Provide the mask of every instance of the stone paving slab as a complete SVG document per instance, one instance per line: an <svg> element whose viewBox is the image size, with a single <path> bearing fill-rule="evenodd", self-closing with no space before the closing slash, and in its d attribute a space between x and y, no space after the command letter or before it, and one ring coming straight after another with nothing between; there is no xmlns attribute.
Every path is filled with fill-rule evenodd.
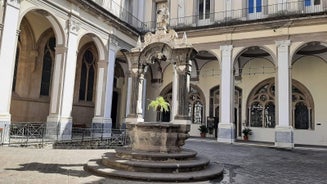
<svg viewBox="0 0 327 184"><path fill-rule="evenodd" d="M199 155L202 155L208 158L213 162L219 163L224 165L224 177L213 181L193 182L195 184L228 184L232 183L247 184L252 184L256 183L265 184L327 184L327 153L326 149L316 150L301 150L297 149L293 150L284 150L266 147L261 147L250 145L244 145L240 144L234 145L218 143L212 140L200 139L192 139L186 141L185 147L197 151ZM0 146L0 184L80 184L95 184L99 183L120 184L148 184L154 182L143 182L113 179L94 176L83 170L83 166L91 159L100 159L102 154L113 150L68 150L52 149L51 147L41 148L18 148L14 147ZM159 184L167 184L162 182Z"/></svg>

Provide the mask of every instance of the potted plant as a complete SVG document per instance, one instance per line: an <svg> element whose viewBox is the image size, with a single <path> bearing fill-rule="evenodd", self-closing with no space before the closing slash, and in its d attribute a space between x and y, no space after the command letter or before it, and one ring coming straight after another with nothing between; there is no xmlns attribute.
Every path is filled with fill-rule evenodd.
<svg viewBox="0 0 327 184"><path fill-rule="evenodd" d="M204 137L202 138L206 137L206 133L208 133L208 129L206 125L200 125L198 129L200 132L201 137Z"/></svg>
<svg viewBox="0 0 327 184"><path fill-rule="evenodd" d="M252 129L251 129L247 127L246 127L242 130L243 135L243 139L246 141L248 140L248 136L251 135L252 135Z"/></svg>
<svg viewBox="0 0 327 184"><path fill-rule="evenodd" d="M157 121L161 120L160 119L161 112L166 111L164 112L168 112L169 111L169 107L170 105L162 96L158 96L155 100L150 101L150 104L148 105L148 109L153 108L151 109L154 109L152 110L157 112Z"/></svg>

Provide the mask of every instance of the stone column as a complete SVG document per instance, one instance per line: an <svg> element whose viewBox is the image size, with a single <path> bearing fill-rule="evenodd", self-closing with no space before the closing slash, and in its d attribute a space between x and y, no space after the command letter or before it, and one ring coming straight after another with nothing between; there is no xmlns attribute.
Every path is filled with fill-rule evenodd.
<svg viewBox="0 0 327 184"><path fill-rule="evenodd" d="M127 103L131 103L127 106L129 114L128 114L126 119L126 123L139 122L144 122L143 115L142 99L143 95L143 88L144 74L146 71L147 66L145 65L139 64L139 52L130 52L132 53L127 53L126 56L130 63L132 63L130 74L131 79L129 80L130 82L131 87L128 91L128 95L131 95L126 98L131 100L127 100Z"/></svg>
<svg viewBox="0 0 327 184"><path fill-rule="evenodd" d="M189 113L188 95L190 90L190 79L191 65L191 61L190 61L193 50L192 48L183 48L181 49L175 49L173 52L173 56L175 60L176 64L176 69L177 79L177 91L176 89L177 97L177 113L174 118L174 123L185 124L191 124Z"/></svg>
<svg viewBox="0 0 327 184"><path fill-rule="evenodd" d="M277 102L278 108L277 112L278 124L275 128L275 146L277 147L290 148L294 148L293 129L291 123L292 118L291 113L291 97L292 93L291 82L291 76L290 69L291 71L289 53L290 40L283 40L281 41L276 41L277 51L277 60L278 65L277 70L277 83L276 87L277 91Z"/></svg>
<svg viewBox="0 0 327 184"><path fill-rule="evenodd" d="M108 62L104 62L100 63L98 70L97 93L95 105L95 116L92 121L92 128L94 128L96 133L93 135L96 136L109 137L111 132L112 124L111 114L112 106L113 82L114 84L114 74L116 55L117 51L119 50L118 45L111 37L109 42Z"/></svg>
<svg viewBox="0 0 327 184"><path fill-rule="evenodd" d="M173 68L174 72L173 74L172 91L172 101L170 105L171 109L169 110L171 110L170 114L171 120L169 121L174 122L175 118L176 114L177 116L178 106L178 102L177 98L178 99L177 95L178 89L178 75L175 63Z"/></svg>
<svg viewBox="0 0 327 184"><path fill-rule="evenodd" d="M72 127L72 119L71 115L73 100L74 89L76 68L77 56L78 42L78 38L79 24L77 18L71 17L67 23L67 40L66 45L67 49L66 54L62 57L62 69L60 89L60 95L52 94L58 98L58 110L56 114L52 114L48 117L47 124L47 135L50 137L55 138L53 133L56 131L56 138L60 140L67 140L71 139ZM51 99L51 103L54 103L55 100ZM56 56L61 57L57 53ZM57 66L55 66L55 70L57 70ZM55 89L51 92L53 92L57 89ZM55 104L51 104L52 107ZM57 61L58 58L56 58L56 63Z"/></svg>
<svg viewBox="0 0 327 184"><path fill-rule="evenodd" d="M126 96L127 94L126 103L126 110L125 108L126 112L125 117L127 117L130 113L131 99L132 93L131 95L132 91L132 79L131 75L132 77L131 73L128 73L127 84L127 92Z"/></svg>
<svg viewBox="0 0 327 184"><path fill-rule="evenodd" d="M234 110L234 85L233 72L232 49L233 49L232 45L230 45L220 46L222 58L221 61L222 65L221 74L222 72L221 82L221 91L220 100L221 98L220 107L220 121L218 125L218 142L233 143L235 139L235 126L233 122Z"/></svg>
<svg viewBox="0 0 327 184"><path fill-rule="evenodd" d="M10 110L11 99L12 93L12 87L13 79L15 64L16 52L18 36L19 31L17 31L19 25L18 25L20 6L19 2L17 1L7 1L4 3L4 7L3 17L3 21L2 34L0 40L0 82L1 86L0 99L0 128L4 128L2 134L3 142L7 142L9 137L9 127L11 119Z"/></svg>

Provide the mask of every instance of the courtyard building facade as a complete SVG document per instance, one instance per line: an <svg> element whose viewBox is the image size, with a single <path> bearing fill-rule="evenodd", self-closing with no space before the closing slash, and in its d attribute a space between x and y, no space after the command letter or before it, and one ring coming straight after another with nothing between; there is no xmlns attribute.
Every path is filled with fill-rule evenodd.
<svg viewBox="0 0 327 184"><path fill-rule="evenodd" d="M292 148L297 145L310 145L327 146L327 114L325 108L327 101L327 87L323 81L327 76L327 0L321 0L139 0L64 0L58 1L38 0L1 0L0 5L0 82L1 86L0 99L0 128L7 130L10 124L26 122L46 123L48 137L65 140L71 138L73 128L84 127L106 130L104 136L110 136L111 129L124 127L126 123L137 121L183 122L190 125L190 136L200 136L199 126L205 124L209 129L209 133L220 142L232 143L242 138L242 130L247 127L253 129L249 140L274 143L278 147ZM144 66L136 63L132 53L146 43L145 50L150 53L162 50L163 56L170 47L159 37L148 36L160 30L167 37L191 44L195 51L186 58L166 58L161 55L156 58L150 58ZM149 102L159 96L163 96L170 104L170 112L153 112L147 109ZM1 135L4 142L8 139L8 130ZM181 103L187 103L188 109L184 110L179 108ZM181 86L185 80L187 85Z"/></svg>

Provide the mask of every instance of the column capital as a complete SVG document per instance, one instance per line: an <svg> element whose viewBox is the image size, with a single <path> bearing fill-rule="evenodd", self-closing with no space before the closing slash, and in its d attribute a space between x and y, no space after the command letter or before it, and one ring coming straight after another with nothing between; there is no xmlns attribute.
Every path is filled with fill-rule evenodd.
<svg viewBox="0 0 327 184"><path fill-rule="evenodd" d="M277 47L279 48L286 47L290 46L291 42L290 40L277 40L279 41L275 41Z"/></svg>
<svg viewBox="0 0 327 184"><path fill-rule="evenodd" d="M105 68L108 64L109 63L104 60L99 60L98 63L98 67L101 68Z"/></svg>
<svg viewBox="0 0 327 184"><path fill-rule="evenodd" d="M8 5L12 6L16 8L20 8L20 0L8 0L6 1L7 5Z"/></svg>
<svg viewBox="0 0 327 184"><path fill-rule="evenodd" d="M66 52L67 52L68 48L66 46L62 45L57 45L55 48L56 53L58 54L62 54Z"/></svg>
<svg viewBox="0 0 327 184"><path fill-rule="evenodd" d="M119 42L115 35L111 34L110 33L108 41L109 49L110 50L114 51L115 52L116 52L120 49L119 44Z"/></svg>
<svg viewBox="0 0 327 184"><path fill-rule="evenodd" d="M77 35L79 30L80 30L80 23L77 19L77 18L70 17L67 21L67 29L69 33L72 33Z"/></svg>

